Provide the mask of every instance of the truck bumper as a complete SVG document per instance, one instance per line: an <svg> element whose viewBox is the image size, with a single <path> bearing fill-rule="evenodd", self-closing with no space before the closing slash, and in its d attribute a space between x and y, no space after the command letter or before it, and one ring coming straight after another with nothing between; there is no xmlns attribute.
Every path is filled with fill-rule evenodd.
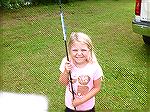
<svg viewBox="0 0 150 112"><path fill-rule="evenodd" d="M142 35L150 37L150 22L138 22L134 20L132 22L132 28L134 32L139 34Z"/></svg>

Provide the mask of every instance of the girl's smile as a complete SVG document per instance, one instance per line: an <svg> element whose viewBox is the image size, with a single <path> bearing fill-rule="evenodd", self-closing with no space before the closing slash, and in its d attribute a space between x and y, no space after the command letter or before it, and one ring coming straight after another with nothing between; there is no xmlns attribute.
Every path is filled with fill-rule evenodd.
<svg viewBox="0 0 150 112"><path fill-rule="evenodd" d="M71 54L73 61L75 65L82 65L83 66L89 62L87 61L90 54L90 52L88 51L90 51L87 45L83 43L79 42L75 42L71 47Z"/></svg>

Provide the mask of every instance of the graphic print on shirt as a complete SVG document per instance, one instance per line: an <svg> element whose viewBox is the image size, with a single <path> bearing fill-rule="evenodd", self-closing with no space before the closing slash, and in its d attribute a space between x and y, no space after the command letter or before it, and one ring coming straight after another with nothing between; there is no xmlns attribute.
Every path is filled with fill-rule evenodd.
<svg viewBox="0 0 150 112"><path fill-rule="evenodd" d="M86 85L89 83L90 79L91 78L87 75L82 75L78 77L78 81L80 85L78 85L77 90L77 95L80 96L86 95L89 91L89 87Z"/></svg>
<svg viewBox="0 0 150 112"><path fill-rule="evenodd" d="M74 87L73 88L75 93L74 94L78 96L76 97L80 97L87 94L89 91L88 83L90 82L91 78L87 75L80 75L78 78L77 75L78 74L72 76L72 83ZM69 90L72 94L71 86L69 83Z"/></svg>

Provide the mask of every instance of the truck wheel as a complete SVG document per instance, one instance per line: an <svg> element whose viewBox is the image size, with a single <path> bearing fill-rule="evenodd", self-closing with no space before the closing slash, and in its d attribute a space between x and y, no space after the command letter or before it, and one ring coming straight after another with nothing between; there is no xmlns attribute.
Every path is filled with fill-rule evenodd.
<svg viewBox="0 0 150 112"><path fill-rule="evenodd" d="M150 45L150 37L146 36L143 35L143 40L145 44Z"/></svg>

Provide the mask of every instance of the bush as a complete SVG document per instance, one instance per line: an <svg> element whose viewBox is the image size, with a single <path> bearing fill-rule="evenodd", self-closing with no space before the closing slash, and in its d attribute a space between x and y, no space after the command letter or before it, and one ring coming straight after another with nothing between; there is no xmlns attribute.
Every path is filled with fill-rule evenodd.
<svg viewBox="0 0 150 112"><path fill-rule="evenodd" d="M15 9L20 7L24 5L25 1L23 0L0 0L0 7L1 7L9 9L14 9L15 7Z"/></svg>
<svg viewBox="0 0 150 112"><path fill-rule="evenodd" d="M0 0L0 7L10 9L14 9L27 5L32 5L30 4L34 5L43 4L55 3L59 3L59 0ZM62 3L69 3L71 1L76 1L74 0L61 0Z"/></svg>
<svg viewBox="0 0 150 112"><path fill-rule="evenodd" d="M54 3L59 3L59 0L32 0L32 3L35 4L41 4ZM62 3L68 3L73 0L61 0Z"/></svg>

